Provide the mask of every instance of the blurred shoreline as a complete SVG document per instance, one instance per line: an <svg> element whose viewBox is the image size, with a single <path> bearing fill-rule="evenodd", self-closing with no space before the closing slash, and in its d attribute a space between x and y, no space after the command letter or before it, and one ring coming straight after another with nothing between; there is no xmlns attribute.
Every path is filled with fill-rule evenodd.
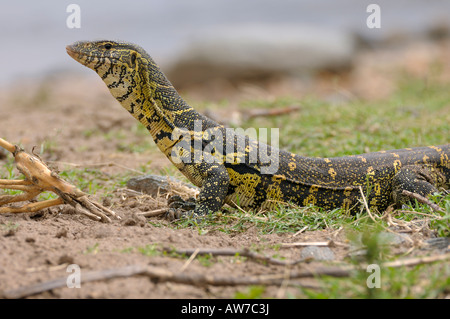
<svg viewBox="0 0 450 319"><path fill-rule="evenodd" d="M212 72L209 77L200 82L183 81L177 79L177 70L166 72L169 78L187 101L195 103L206 101L217 103L227 100L228 108L238 108L239 103L246 100L254 100L276 101L280 96L299 98L314 97L326 102L334 104L347 103L356 100L376 101L387 98L398 89L399 82L409 79L417 79L427 85L433 83L443 85L450 83L450 65L447 60L450 55L450 37L441 39L412 41L396 47L379 47L375 49L360 49L353 55L351 67L340 71L320 70L310 74L281 74L276 72L255 78L241 77L236 73L236 77L228 78ZM0 86L0 109L14 106L33 107L40 105L50 96L57 95L69 102L80 97L88 98L87 95L100 96L106 101L114 101L106 87L96 74L87 68L87 73L76 70L45 73L38 78L28 77ZM90 87L90 93L78 87L81 83Z"/></svg>
<svg viewBox="0 0 450 319"><path fill-rule="evenodd" d="M396 1L380 0L376 2L381 8L381 29L369 29L366 24L367 13L365 8L374 1L358 0L342 0L334 2L309 0L293 1L249 0L245 1L229 0L219 0L212 2L197 0L190 1L176 0L169 1L159 0L145 2L130 0L125 7L122 2L101 0L93 2L82 0L76 2L81 8L81 29L70 29L66 27L66 8L69 3L57 1L34 2L30 0L23 0L18 2L2 3L0 13L0 36L2 40L0 86L28 78L38 78L47 74L69 71L73 71L88 74L90 70L82 69L67 56L64 47L73 41L104 38L125 40L139 44L147 50L160 65L168 70L180 61L195 41L202 40L207 32L214 35L217 30L237 28L231 36L240 34L239 29L255 25L264 26L256 37L263 36L267 29L275 29L282 26L305 33L312 29L321 29L331 33L336 32L355 38L359 44L369 48L382 46L401 45L421 38L426 39L440 34L448 35L450 28L449 18L450 2L443 0L430 1L422 0L412 2L401 0Z"/></svg>

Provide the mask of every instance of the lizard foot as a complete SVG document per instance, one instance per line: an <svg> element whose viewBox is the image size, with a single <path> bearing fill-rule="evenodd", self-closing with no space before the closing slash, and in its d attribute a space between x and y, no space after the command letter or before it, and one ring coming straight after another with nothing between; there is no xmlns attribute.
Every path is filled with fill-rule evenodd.
<svg viewBox="0 0 450 319"><path fill-rule="evenodd" d="M165 214L165 218L171 221L184 218L196 218L199 216L193 212L196 206L196 202L195 198L190 198L184 201L179 195L175 195L168 199L168 203L169 209Z"/></svg>

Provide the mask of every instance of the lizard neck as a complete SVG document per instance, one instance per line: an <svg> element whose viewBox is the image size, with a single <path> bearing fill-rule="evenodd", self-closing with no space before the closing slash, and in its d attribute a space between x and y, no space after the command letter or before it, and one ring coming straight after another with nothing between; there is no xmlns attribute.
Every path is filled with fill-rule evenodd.
<svg viewBox="0 0 450 319"><path fill-rule="evenodd" d="M186 130L192 132L195 128L199 128L195 121L201 120L201 130L205 129L205 127L218 126L218 124L211 121L198 113L182 99L176 90L156 65L150 62L146 70L140 70L140 76L127 79L123 79L124 85L120 91L107 84L112 94L131 115L147 128L159 149L170 159L172 147L178 142L172 139L172 133L177 129ZM123 92L131 92L128 94Z"/></svg>
<svg viewBox="0 0 450 319"><path fill-rule="evenodd" d="M175 123L174 114L168 109L169 105L160 95L156 93L157 89L147 89L145 84L142 87L138 89L136 93L131 94L126 100L119 101L124 108L148 130L159 149L167 156L169 156L171 151L171 146L173 145L172 134L177 126Z"/></svg>

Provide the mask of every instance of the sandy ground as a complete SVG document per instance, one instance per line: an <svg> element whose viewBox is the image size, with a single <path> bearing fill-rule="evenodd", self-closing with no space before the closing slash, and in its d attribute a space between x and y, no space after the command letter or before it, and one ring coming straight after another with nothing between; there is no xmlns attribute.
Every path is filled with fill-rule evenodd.
<svg viewBox="0 0 450 319"><path fill-rule="evenodd" d="M150 202L134 203L112 193L113 203L121 203L113 208L123 218L108 224L97 222L75 213L71 207L63 206L32 214L0 214L0 292L68 276L67 265L78 264L82 273L132 265L149 265L177 273L216 275L241 278L261 275L284 274L286 266L267 264L255 260L230 257L214 257L208 266L197 258L187 265L187 259L167 255L147 256L137 248L155 244L159 247L186 248L248 248L259 253L287 260L299 259L302 247L275 249L281 243L331 240L342 244L332 248L337 262L342 261L350 250L344 232L333 230L304 232L294 237L293 234L274 234L262 235L253 226L244 232L228 234L215 230L200 235L196 228L173 229L165 220L159 228L135 213L152 207ZM162 172L170 164L156 148L139 153L124 149L124 145L139 145L143 140L142 134L136 134L135 120L125 112L111 96L101 81L95 77L84 78L77 75L47 77L39 82L26 81L2 88L0 98L1 117L0 136L13 143L19 143L28 151L44 144L43 160L57 162L60 169L70 168L65 162L77 164L114 163L122 166L100 166L103 184L118 174L124 174L144 166L149 170ZM246 286L229 287L199 286L168 282L158 283L139 276L82 283L80 289L57 288L31 296L39 298L233 298L237 291L246 292ZM389 64L356 69L347 79L353 85L352 93L369 99L389 94L390 86ZM448 57L448 44L443 55L441 47L418 47L401 57L389 57L389 53L380 53L380 57L388 61L410 65L411 71L419 75L427 70L428 63L433 63L433 57ZM263 297L282 297L302 295L300 289L281 285L271 285L264 292ZM317 91L333 92L333 84L320 79L315 86ZM314 261L297 265L291 270L313 269L322 263ZM279 84L275 84L264 94L284 94L287 90ZM300 283L311 286L317 283L305 278ZM0 165L4 165L8 158L0 155ZM364 61L368 65L375 60L369 56ZM430 234L420 233L418 239L423 239ZM105 194L92 196L100 201ZM372 77L370 84L360 79ZM199 94L198 88L191 96Z"/></svg>

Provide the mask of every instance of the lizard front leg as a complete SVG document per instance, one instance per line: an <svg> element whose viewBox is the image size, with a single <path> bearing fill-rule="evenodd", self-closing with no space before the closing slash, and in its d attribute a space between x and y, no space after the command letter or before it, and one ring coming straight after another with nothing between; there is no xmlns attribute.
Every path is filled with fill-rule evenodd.
<svg viewBox="0 0 450 319"><path fill-rule="evenodd" d="M423 165L409 165L402 168L395 174L392 181L393 185L392 192L393 201L398 206L410 202L411 198L402 194L403 190L420 195L423 197L427 197L437 192L441 189L446 189L449 182L444 174L431 165L421 164Z"/></svg>
<svg viewBox="0 0 450 319"><path fill-rule="evenodd" d="M170 208L166 215L167 218L171 220L180 218L186 216L197 217L204 216L211 212L213 213L219 210L223 205L228 191L228 187L230 180L229 174L224 165L216 163L204 163L185 165L183 173L189 176L199 175L201 177L202 183L199 195L195 202L191 200L184 201L178 196L174 196L168 200Z"/></svg>

